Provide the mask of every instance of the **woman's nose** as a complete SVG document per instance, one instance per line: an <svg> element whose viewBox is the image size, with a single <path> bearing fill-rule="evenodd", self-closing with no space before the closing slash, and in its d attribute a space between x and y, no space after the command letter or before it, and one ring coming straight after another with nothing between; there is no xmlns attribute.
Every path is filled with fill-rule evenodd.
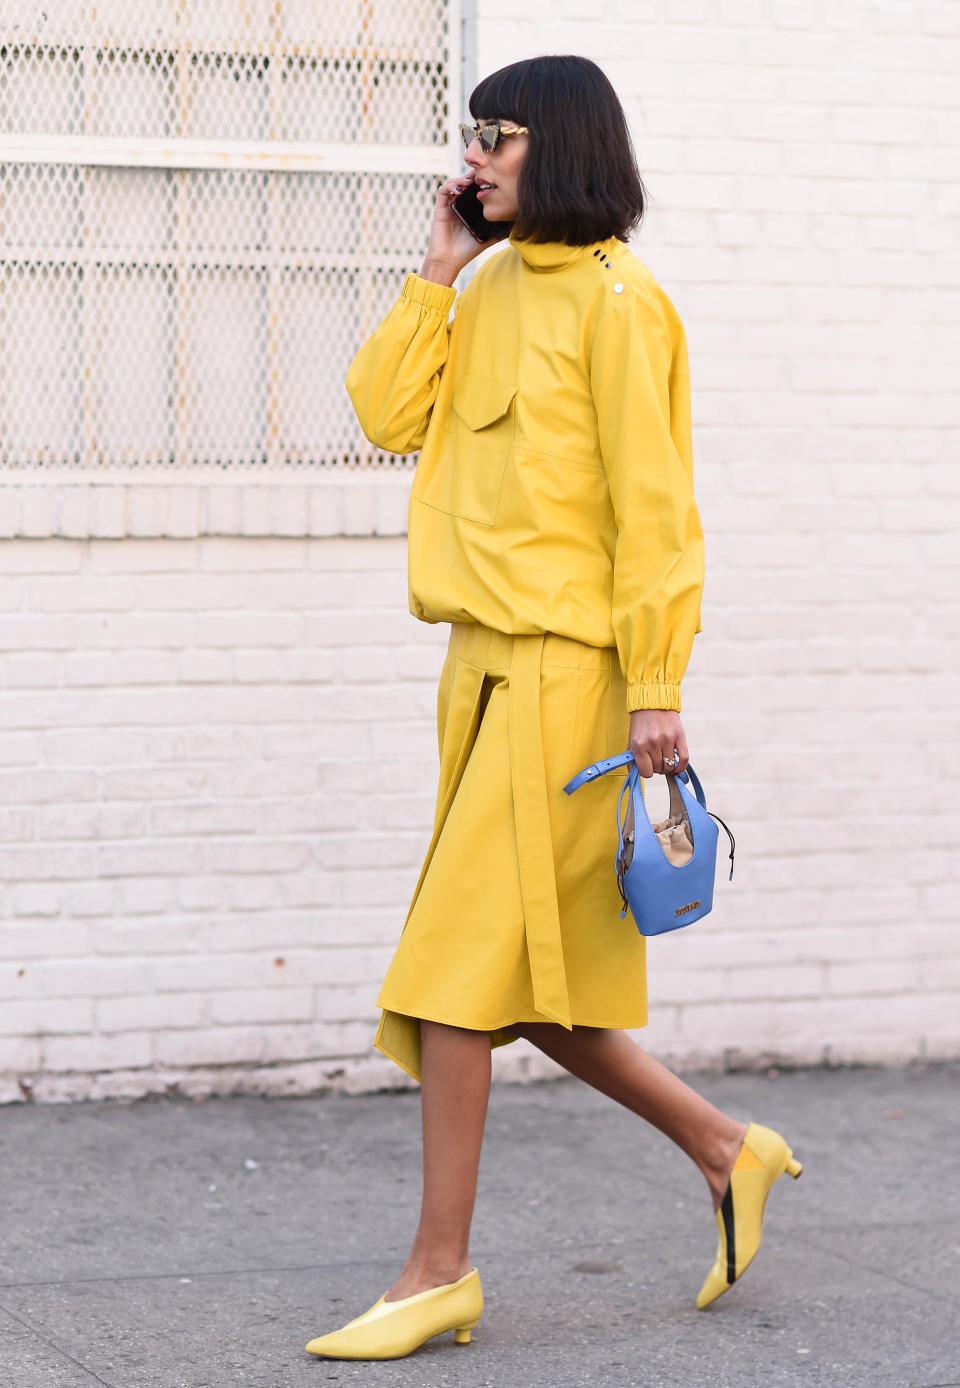
<svg viewBox="0 0 960 1388"><path fill-rule="evenodd" d="M482 162L484 157L482 147L478 138L475 137L465 149L464 158L465 162L475 169Z"/></svg>

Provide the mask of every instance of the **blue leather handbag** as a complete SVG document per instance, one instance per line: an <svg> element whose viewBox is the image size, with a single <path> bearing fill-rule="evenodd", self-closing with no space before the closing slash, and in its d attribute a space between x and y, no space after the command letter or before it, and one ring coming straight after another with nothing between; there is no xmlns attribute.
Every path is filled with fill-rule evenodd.
<svg viewBox="0 0 960 1388"><path fill-rule="evenodd" d="M725 823L706 809L705 794L693 767L669 777L670 815L662 824L652 825L644 801L641 777L632 752L627 751L589 765L563 787L568 794L616 768L630 764L630 770L619 795L617 810L618 844L615 866L623 906L621 919L629 906L640 933L649 937L691 924L712 910L719 830L714 820L723 825L730 841L730 880L733 875L735 840Z"/></svg>

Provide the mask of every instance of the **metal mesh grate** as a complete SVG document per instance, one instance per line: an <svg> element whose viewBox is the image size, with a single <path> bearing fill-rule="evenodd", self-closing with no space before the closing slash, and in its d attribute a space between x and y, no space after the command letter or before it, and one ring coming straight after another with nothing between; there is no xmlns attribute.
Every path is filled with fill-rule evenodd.
<svg viewBox="0 0 960 1388"><path fill-rule="evenodd" d="M321 467L396 464L403 461L377 452L360 436L342 381L350 357L396 296L403 274L419 265L438 179L457 166L451 131L460 108L451 47L455 0L98 0L97 4L0 5L0 441L0 464L9 468Z"/></svg>

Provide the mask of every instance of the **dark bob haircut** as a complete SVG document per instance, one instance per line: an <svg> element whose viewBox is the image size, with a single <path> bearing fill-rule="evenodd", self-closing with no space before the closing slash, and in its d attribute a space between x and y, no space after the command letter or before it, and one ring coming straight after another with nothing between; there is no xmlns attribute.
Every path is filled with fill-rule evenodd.
<svg viewBox="0 0 960 1388"><path fill-rule="evenodd" d="M519 216L513 229L516 236L535 241L585 245L614 236L624 241L640 223L648 202L622 106L607 76L589 59L571 55L547 55L512 63L482 80L471 94L469 105L474 119L504 118L529 127L528 150L518 181Z"/></svg>

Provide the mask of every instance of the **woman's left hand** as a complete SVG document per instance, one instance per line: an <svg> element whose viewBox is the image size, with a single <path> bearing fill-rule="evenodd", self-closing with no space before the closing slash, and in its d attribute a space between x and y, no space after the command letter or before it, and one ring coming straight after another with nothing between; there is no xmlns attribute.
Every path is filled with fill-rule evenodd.
<svg viewBox="0 0 960 1388"><path fill-rule="evenodd" d="M630 713L629 746L642 777L649 778L656 774L674 774L687 768L689 758L684 730L678 713L673 710L635 710ZM672 761L676 750L680 760L674 765L664 765Z"/></svg>

